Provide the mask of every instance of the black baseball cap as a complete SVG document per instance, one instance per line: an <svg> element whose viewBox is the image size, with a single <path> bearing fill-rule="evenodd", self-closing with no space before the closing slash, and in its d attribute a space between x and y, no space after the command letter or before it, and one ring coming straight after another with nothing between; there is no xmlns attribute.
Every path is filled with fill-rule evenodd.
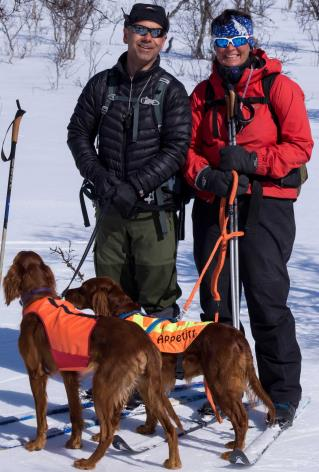
<svg viewBox="0 0 319 472"><path fill-rule="evenodd" d="M132 8L130 14L128 15L124 13L125 20L124 25L126 27L134 24L140 21L147 20L152 21L158 24L162 27L165 32L168 32L169 28L169 22L168 15L166 15L165 9L161 6L150 4L136 3Z"/></svg>

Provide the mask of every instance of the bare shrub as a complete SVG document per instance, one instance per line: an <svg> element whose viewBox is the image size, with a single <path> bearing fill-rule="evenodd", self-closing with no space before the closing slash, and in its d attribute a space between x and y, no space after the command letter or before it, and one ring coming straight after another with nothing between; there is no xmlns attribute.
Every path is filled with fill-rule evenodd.
<svg viewBox="0 0 319 472"><path fill-rule="evenodd" d="M19 14L21 5L29 2L29 0L0 0L0 32L4 35L5 39L5 44L7 48L5 52L8 56L9 62L12 62L13 57L15 56L17 52L18 36L22 29L26 21L23 15Z"/></svg>
<svg viewBox="0 0 319 472"><path fill-rule="evenodd" d="M312 43L313 49L316 55L316 65L319 66L319 4L318 0L296 0L296 18L298 23L302 29L307 35Z"/></svg>
<svg viewBox="0 0 319 472"><path fill-rule="evenodd" d="M177 11L177 7L173 10L175 21L175 31L178 35L179 39L190 48L191 56L194 58L202 59L207 57L207 41L204 40L209 38L209 31L210 23L215 13L222 3L222 0L190 0L186 2L179 2ZM176 11L180 12L178 16Z"/></svg>

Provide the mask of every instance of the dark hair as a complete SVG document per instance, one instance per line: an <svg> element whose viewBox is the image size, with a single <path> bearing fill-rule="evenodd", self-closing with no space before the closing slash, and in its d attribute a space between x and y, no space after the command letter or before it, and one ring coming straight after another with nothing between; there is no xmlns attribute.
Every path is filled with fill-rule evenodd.
<svg viewBox="0 0 319 472"><path fill-rule="evenodd" d="M241 10L231 9L225 9L221 14L212 20L212 26L217 25L219 26L228 24L233 16L239 16L252 20L252 18L250 14L245 12Z"/></svg>

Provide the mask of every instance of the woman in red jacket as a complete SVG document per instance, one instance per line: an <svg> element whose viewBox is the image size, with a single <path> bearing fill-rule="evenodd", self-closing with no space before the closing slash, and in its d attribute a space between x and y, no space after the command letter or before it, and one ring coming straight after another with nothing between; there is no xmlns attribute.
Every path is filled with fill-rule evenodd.
<svg viewBox="0 0 319 472"><path fill-rule="evenodd" d="M269 58L262 50L254 48L252 17L237 10L226 10L212 22L212 33L215 56L212 73L209 79L202 82L194 89L191 99L193 122L192 138L185 169L186 180L197 190L193 210L194 257L198 272L202 270L219 235L218 215L220 198L228 195L232 184L232 168L239 173L238 200L239 229L245 231L245 236L238 239L239 251L240 285L244 288L255 345L260 380L275 404L278 422L284 427L291 426L301 395L300 377L301 363L301 353L296 339L294 318L287 304L290 283L287 268L295 236L295 225L293 203L297 198L300 181L300 168L310 159L313 142L304 102L304 94L296 83L281 73L282 67L279 60ZM222 300L219 310L221 322L232 323L229 259L228 257L218 285ZM200 299L203 311L202 320L211 320L216 310L210 287L214 263L201 284ZM236 120L236 145L230 145L228 134L225 95L231 87L237 95ZM269 78L268 91L265 95L265 84Z"/></svg>

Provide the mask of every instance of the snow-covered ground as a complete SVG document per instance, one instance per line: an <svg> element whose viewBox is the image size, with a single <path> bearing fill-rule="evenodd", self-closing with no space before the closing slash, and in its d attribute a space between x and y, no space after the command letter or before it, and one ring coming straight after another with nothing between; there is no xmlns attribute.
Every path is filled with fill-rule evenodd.
<svg viewBox="0 0 319 472"><path fill-rule="evenodd" d="M72 274L49 249L58 246L66 249L70 239L78 261L93 228L83 228L78 196L81 180L66 144L66 127L81 89L74 84L76 76L63 80L59 90L50 90L48 77L53 76L53 66L39 54L20 60L14 60L12 64L0 62L0 137L4 136L6 128L15 113L15 99L19 98L22 106L27 112L21 124L17 153L4 268L4 273L17 252L22 249L31 249L40 253L55 273L60 291L66 286ZM319 220L317 212L319 168L318 160L319 114L318 67L315 67L316 57L311 51L312 47L306 36L299 30L292 13L287 14L280 9L281 1L270 11L274 23L268 31L271 45L278 52L280 46L285 46L289 59L284 68L303 88L316 146L309 167L309 178L296 205L297 235L295 247L289 266L291 285L289 303L296 317L298 337L303 355L302 383L305 396L311 396L311 402L294 427L286 432L253 468L259 472L269 471L312 472L318 471L319 453L318 445L319 431L319 380L317 367L319 350L319 248L318 244ZM33 401L24 367L17 350L17 342L21 312L18 302L6 308L1 293L0 342L0 419L33 411ZM72 467L73 458L87 457L96 446L89 439L91 430L85 433L83 451L73 451L63 448L67 436L50 439L44 451L29 453L21 447L0 451L1 470L15 472L22 469L26 471L55 471ZM235 469L218 457L232 434L229 422L193 433L180 440L183 471L193 471L199 469L204 472L218 468ZM166 444L148 453L130 457L111 448L106 457L99 462L96 469L101 471L107 468L116 472L139 470L157 471L167 456ZM196 272L193 263L190 206L187 213L186 240L179 245L178 266L179 281L183 290L181 304L185 301L196 279ZM32 437L35 433L35 421L22 424L15 423L9 426L0 426L0 446L15 437ZM48 396L50 406L67 403L62 383L58 377L49 381ZM120 26L99 69L111 66L125 47L121 42ZM0 215L3 215L9 164L0 163ZM163 54L163 65L169 69L171 62L178 70L182 50L174 50L169 54ZM177 411L184 418L190 417L199 404L178 407ZM132 430L141 422L140 416L123 421L123 429ZM91 253L83 268L86 278L94 275ZM196 297L187 316L192 319L198 319L199 305ZM49 426L62 425L68 421L65 414L50 421ZM190 93L195 84L190 76L180 77ZM245 305L240 312L252 345ZM248 439L257 433L262 420L260 416L256 418L257 427L250 429ZM141 439L129 433L133 442ZM81 78L85 84L85 72Z"/></svg>

